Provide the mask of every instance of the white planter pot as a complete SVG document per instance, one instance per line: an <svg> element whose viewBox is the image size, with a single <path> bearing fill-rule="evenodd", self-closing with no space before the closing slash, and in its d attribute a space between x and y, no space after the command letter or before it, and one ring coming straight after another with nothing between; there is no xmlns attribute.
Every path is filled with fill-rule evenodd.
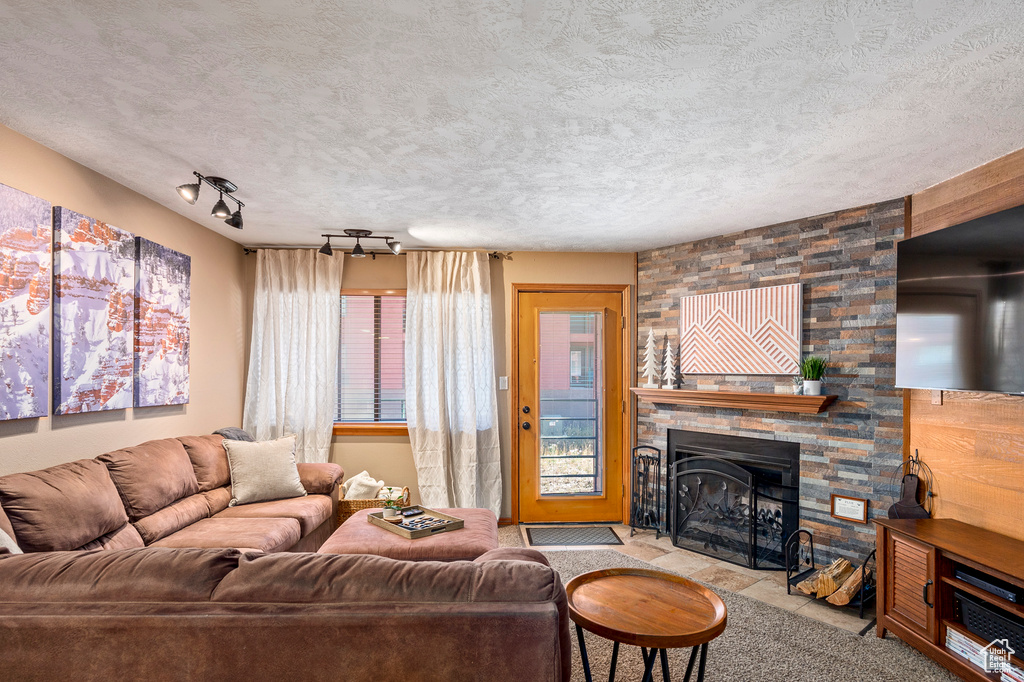
<svg viewBox="0 0 1024 682"><path fill-rule="evenodd" d="M398 510L391 508L385 508L383 511L383 516L387 518L394 517L398 515Z"/></svg>
<svg viewBox="0 0 1024 682"><path fill-rule="evenodd" d="M821 394L821 380L803 380L803 395L820 396Z"/></svg>

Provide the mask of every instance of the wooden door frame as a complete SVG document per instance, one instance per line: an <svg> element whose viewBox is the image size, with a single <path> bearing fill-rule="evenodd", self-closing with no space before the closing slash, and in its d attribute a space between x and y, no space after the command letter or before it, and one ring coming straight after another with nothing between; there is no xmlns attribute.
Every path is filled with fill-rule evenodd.
<svg viewBox="0 0 1024 682"><path fill-rule="evenodd" d="M621 378L626 409L622 413L621 433L622 449L621 463L623 488L622 505L622 523L628 522L631 485L631 450L635 434L635 397L629 389L635 382L635 354L636 322L634 315L633 285L627 284L522 284L512 283L511 338L510 412L511 446L511 524L516 525L520 523L519 504L519 395L519 293L616 293L622 296L622 312L625 322L622 326L622 357Z"/></svg>

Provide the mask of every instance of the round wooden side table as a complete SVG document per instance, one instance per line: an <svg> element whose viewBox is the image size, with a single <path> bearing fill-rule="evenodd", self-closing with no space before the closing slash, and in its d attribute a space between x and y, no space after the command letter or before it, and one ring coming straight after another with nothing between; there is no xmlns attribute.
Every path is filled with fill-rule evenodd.
<svg viewBox="0 0 1024 682"><path fill-rule="evenodd" d="M644 682L652 680L655 659L660 656L663 681L670 682L666 649L693 647L684 679L688 682L699 654L697 681L703 682L708 643L724 631L727 620L726 606L718 596L705 587L683 577L659 571L644 569L614 568L584 573L570 580L566 587L570 617L575 623L586 680L592 682L583 629L614 642L609 682L614 682L619 643L641 647L644 663Z"/></svg>

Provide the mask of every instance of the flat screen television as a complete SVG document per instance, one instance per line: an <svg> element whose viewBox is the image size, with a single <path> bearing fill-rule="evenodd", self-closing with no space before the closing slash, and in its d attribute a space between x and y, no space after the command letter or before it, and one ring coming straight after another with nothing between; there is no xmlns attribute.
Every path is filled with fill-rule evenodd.
<svg viewBox="0 0 1024 682"><path fill-rule="evenodd" d="M1024 205L899 242L897 246L897 308L896 387L1024 394Z"/></svg>

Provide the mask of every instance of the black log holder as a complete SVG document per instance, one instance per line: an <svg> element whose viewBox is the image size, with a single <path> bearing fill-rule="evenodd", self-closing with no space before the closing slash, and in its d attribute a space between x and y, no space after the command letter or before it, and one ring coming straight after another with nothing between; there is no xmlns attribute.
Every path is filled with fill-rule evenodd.
<svg viewBox="0 0 1024 682"><path fill-rule="evenodd" d="M787 594L792 594L792 588L812 575L817 569L814 557L814 535L808 530L800 529L791 534L787 541L785 554L786 560ZM860 589L847 605L836 606L822 599L827 604L836 608L856 608L861 619L865 619L865 606L875 598L877 589L876 580L877 564L869 577L863 575L869 564L876 564L876 551L872 550L856 570L862 572L862 584Z"/></svg>
<svg viewBox="0 0 1024 682"><path fill-rule="evenodd" d="M662 503L661 450L647 446L639 446L632 449L631 477L630 534L631 538L636 530L654 529L658 539L662 528Z"/></svg>

